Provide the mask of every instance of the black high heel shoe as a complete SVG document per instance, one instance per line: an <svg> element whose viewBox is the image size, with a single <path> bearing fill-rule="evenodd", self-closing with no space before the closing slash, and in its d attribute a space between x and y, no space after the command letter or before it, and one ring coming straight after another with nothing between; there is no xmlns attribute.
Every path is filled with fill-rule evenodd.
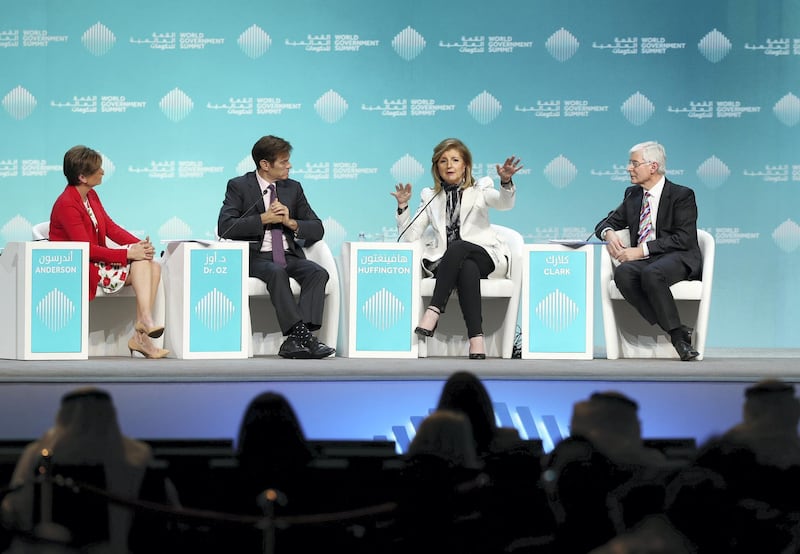
<svg viewBox="0 0 800 554"><path fill-rule="evenodd" d="M418 326L414 329L414 333L421 337L432 337L435 331L438 326L438 319L431 330ZM432 307L429 306L427 309L437 314L437 315L441 315L441 313Z"/></svg>
<svg viewBox="0 0 800 554"><path fill-rule="evenodd" d="M469 359L474 360L482 360L486 359L486 355L485 352L476 353L470 352L469 355ZM483 339L483 335L478 335L475 337L480 336L482 340ZM484 351L485 349L485 342L484 344Z"/></svg>

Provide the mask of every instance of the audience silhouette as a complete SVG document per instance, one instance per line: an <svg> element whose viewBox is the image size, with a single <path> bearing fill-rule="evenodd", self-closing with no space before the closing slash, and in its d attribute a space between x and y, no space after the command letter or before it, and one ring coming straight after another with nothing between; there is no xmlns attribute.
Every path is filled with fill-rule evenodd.
<svg viewBox="0 0 800 554"><path fill-rule="evenodd" d="M240 425L236 446L237 467L231 484L231 503L226 508L233 513L282 517L318 511L319 503L314 500L317 495L324 495L324 490L314 490L312 463L315 457L296 414L288 400L280 393L266 391L253 398L245 409ZM219 547L224 550L235 544L241 552L259 552L265 537L262 528L254 527L249 530L225 529ZM320 546L313 534L301 528L290 528L283 530L274 530L276 546L281 551L309 551Z"/></svg>
<svg viewBox="0 0 800 554"><path fill-rule="evenodd" d="M259 509L258 497L267 489L274 489L286 495L292 494L302 484L303 476L314 456L293 408L283 395L273 392L265 392L253 398L245 410L239 430L237 445L237 454L239 474L242 479L242 490L246 504L249 500L251 510Z"/></svg>
<svg viewBox="0 0 800 554"><path fill-rule="evenodd" d="M800 553L800 497L797 492L800 481L800 463L797 428L800 410L793 385L774 380L764 380L746 389L742 421L720 436L709 440L699 451L691 466L680 473L671 485L667 514L677 530L691 540L697 553L724 552L735 553L756 552Z"/></svg>
<svg viewBox="0 0 800 554"><path fill-rule="evenodd" d="M502 429L497 426L492 402L486 388L477 376L467 371L457 371L447 379L440 394L437 410L451 410L463 413L468 419L471 426L476 449L480 457L484 457L492 453L517 444L519 440L518 432L512 428Z"/></svg>
<svg viewBox="0 0 800 554"><path fill-rule="evenodd" d="M724 434L722 439L733 443L740 444L754 453L759 463L765 464L782 468L800 465L800 437L798 437L798 424L800 420L800 402L795 396L794 386L778 380L770 379L760 382L746 389L742 422L733 427Z"/></svg>
<svg viewBox="0 0 800 554"><path fill-rule="evenodd" d="M547 462L544 475L556 520L555 543L558 551L581 553L600 546L621 533L631 529L650 516L662 514L667 482L677 468L661 452L644 446L638 416L638 403L620 392L612 390L592 393L589 399L574 403L570 427L571 437L556 445Z"/></svg>
<svg viewBox="0 0 800 554"><path fill-rule="evenodd" d="M784 554L800 552L800 503L797 492L800 475L799 443L797 427L800 420L800 406L793 385L769 378L746 389L742 421L718 437L711 438L699 449L691 463L677 472L667 483L663 513L649 515L632 528L619 534L604 545L592 550L592 554L674 553L711 554L767 553Z"/></svg>
<svg viewBox="0 0 800 554"><path fill-rule="evenodd" d="M476 552L477 542L484 534L479 525L478 500L482 463L477 456L470 422L464 414L449 410L436 410L422 421L408 449L402 473L398 512L396 523L394 551L399 552Z"/></svg>
<svg viewBox="0 0 800 554"><path fill-rule="evenodd" d="M446 409L463 413L470 421L476 450L484 467L483 471L492 485L487 487L483 496L483 517L489 530L488 535L495 538L494 547L501 548L514 538L523 537L537 543L550 535L553 531L554 520L547 506L540 478L542 460L533 444L522 440L517 429L498 426L491 398L482 381L473 373L466 371L457 371L447 379L440 394L438 410Z"/></svg>
<svg viewBox="0 0 800 554"><path fill-rule="evenodd" d="M800 553L800 434L800 404L792 384L772 378L746 388L741 422L703 444L691 459L674 459L644 443L637 401L616 390L598 391L573 405L569 436L558 442L547 456L540 453L514 429L498 426L491 397L481 380L469 371L456 371L444 383L436 409L421 422L399 466L355 463L347 477L341 470L353 461L327 458L307 439L291 403L279 393L268 391L255 396L244 411L228 471L210 470L195 483L216 500L203 525L190 522L150 446L122 434L110 394L93 386L74 389L63 396L54 425L23 449L2 502L3 547L8 552L88 552L129 553L167 551L305 552L326 550L396 554L402 553L631 554ZM384 488L367 496L352 490L363 485ZM365 498L387 500L380 506L365 503ZM61 486L63 478L73 479L75 486Z"/></svg>
<svg viewBox="0 0 800 554"><path fill-rule="evenodd" d="M611 390L593 393L587 400L580 401L574 404L570 425L570 434L582 436L591 441L597 449L616 463L651 465L660 465L666 463L666 458L659 450L644 447L640 421L638 417L638 405L634 400L619 392Z"/></svg>
<svg viewBox="0 0 800 554"><path fill-rule="evenodd" d="M59 475L92 485L125 499L134 500L139 498L152 454L149 445L128 437L121 432L111 397L106 391L93 387L77 388L63 396L54 426L47 430L40 439L27 445L14 470L10 485L19 488L5 497L2 504L3 522L14 531L30 534L35 538L64 543L70 547L82 548L90 545L102 552L129 553L129 534L133 521L133 512L126 507L108 503L102 498L85 493L73 494L67 489L49 484L51 477ZM43 544L15 539L10 546L13 552L40 552ZM162 501L167 497L163 494L151 499Z"/></svg>

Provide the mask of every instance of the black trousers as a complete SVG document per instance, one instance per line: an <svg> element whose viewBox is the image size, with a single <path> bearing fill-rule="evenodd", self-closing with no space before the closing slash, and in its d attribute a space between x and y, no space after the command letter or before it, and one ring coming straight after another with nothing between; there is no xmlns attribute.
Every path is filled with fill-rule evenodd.
<svg viewBox="0 0 800 554"><path fill-rule="evenodd" d="M304 322L311 331L321 328L324 306L325 287L329 279L329 273L315 262L297 256L289 251L285 253L287 264L285 268L272 262L272 252L265 252L251 253L249 272L250 276L258 278L265 282L283 334L288 335L290 330L299 322ZM293 278L300 284L301 292L296 302L290 287L289 278Z"/></svg>
<svg viewBox="0 0 800 554"><path fill-rule="evenodd" d="M494 262L483 247L463 240L458 240L449 244L434 273L436 281L430 305L438 308L441 313L445 312L446 305L453 290L457 290L459 302L467 329L467 333L470 338L483 334L481 306L480 279L488 277L495 267Z"/></svg>
<svg viewBox="0 0 800 554"><path fill-rule="evenodd" d="M666 333L681 326L678 309L669 287L682 280L688 278L689 270L679 258L677 253L668 253L654 257L622 263L614 270L614 280L623 297L651 324L658 324Z"/></svg>

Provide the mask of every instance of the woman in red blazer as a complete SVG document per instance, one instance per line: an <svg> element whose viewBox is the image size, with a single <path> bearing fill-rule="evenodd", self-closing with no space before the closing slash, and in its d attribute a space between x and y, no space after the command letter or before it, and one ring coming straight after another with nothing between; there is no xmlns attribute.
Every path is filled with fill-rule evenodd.
<svg viewBox="0 0 800 554"><path fill-rule="evenodd" d="M160 337L164 331L164 327L155 324L151 314L160 280L160 266L154 259L155 248L148 239L141 240L118 225L107 215L94 188L102 183L104 172L102 168L102 157L98 152L85 146L75 146L65 153L63 168L68 184L53 206L50 219L50 241L76 241L89 243L89 300L94 299L98 285L108 294L120 291L125 284L133 286L137 300L137 316L134 335L129 341L128 346L132 356L135 350L148 358L163 358L169 351L156 347L150 339ZM107 238L121 246L114 248L107 245Z"/></svg>

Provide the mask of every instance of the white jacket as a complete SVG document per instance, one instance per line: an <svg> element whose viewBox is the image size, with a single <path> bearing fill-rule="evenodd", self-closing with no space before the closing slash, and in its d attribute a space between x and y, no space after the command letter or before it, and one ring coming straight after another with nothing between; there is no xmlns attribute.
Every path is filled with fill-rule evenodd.
<svg viewBox="0 0 800 554"><path fill-rule="evenodd" d="M503 239L491 228L488 216L488 207L500 210L510 210L515 204L515 186L495 188L491 177L482 177L471 187L464 189L461 200L460 215L460 235L463 240L482 246L494 260L495 268L488 278L508 278L509 272L510 249ZM442 257L447 246L445 213L446 209L446 194L442 191L434 197L434 188L424 188L421 193L421 202L414 219L408 210L397 216L398 231L402 233L413 219L413 222L401 237L405 242L422 241L422 260L436 261ZM430 277L430 273L423 267L423 271Z"/></svg>

